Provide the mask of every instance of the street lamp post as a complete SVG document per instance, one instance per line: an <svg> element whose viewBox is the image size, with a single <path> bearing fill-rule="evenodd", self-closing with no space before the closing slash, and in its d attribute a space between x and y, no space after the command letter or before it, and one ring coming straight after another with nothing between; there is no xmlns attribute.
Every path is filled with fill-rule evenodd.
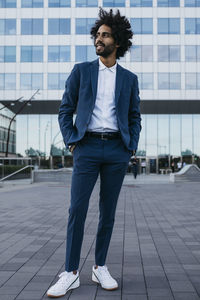
<svg viewBox="0 0 200 300"><path fill-rule="evenodd" d="M45 158L46 156L46 134L48 129L49 121L48 121L46 125L44 136L44 148Z"/></svg>

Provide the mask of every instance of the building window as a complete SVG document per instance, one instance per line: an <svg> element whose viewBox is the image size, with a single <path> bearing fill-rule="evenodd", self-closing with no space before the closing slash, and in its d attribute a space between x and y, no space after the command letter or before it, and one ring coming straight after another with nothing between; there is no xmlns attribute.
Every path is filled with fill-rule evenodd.
<svg viewBox="0 0 200 300"><path fill-rule="evenodd" d="M185 46L185 61L188 62L193 62L198 61L199 63L200 59L200 45L187 45L189 46Z"/></svg>
<svg viewBox="0 0 200 300"><path fill-rule="evenodd" d="M14 46L0 46L0 62L16 62L16 47Z"/></svg>
<svg viewBox="0 0 200 300"><path fill-rule="evenodd" d="M55 19L48 19L48 34L53 35L61 35L70 34L71 29L70 28L70 19L59 19L53 18Z"/></svg>
<svg viewBox="0 0 200 300"><path fill-rule="evenodd" d="M185 21L185 34L200 34L200 18L186 18Z"/></svg>
<svg viewBox="0 0 200 300"><path fill-rule="evenodd" d="M158 18L158 34L180 34L180 19L178 18Z"/></svg>
<svg viewBox="0 0 200 300"><path fill-rule="evenodd" d="M153 77L153 73L140 73L136 74L138 75L139 88L142 90L152 90L154 85Z"/></svg>
<svg viewBox="0 0 200 300"><path fill-rule="evenodd" d="M179 73L158 73L158 89L171 90L177 90L181 88L181 74Z"/></svg>
<svg viewBox="0 0 200 300"><path fill-rule="evenodd" d="M159 7L179 7L180 5L180 0L158 0L157 5Z"/></svg>
<svg viewBox="0 0 200 300"><path fill-rule="evenodd" d="M98 0L76 0L76 7L97 7L98 5Z"/></svg>
<svg viewBox="0 0 200 300"><path fill-rule="evenodd" d="M21 0L21 7L24 8L26 7L33 8L43 7L43 0Z"/></svg>
<svg viewBox="0 0 200 300"><path fill-rule="evenodd" d="M200 0L185 0L185 7L200 7Z"/></svg>
<svg viewBox="0 0 200 300"><path fill-rule="evenodd" d="M23 90L30 90L43 89L43 73L21 73L20 80L20 88Z"/></svg>
<svg viewBox="0 0 200 300"><path fill-rule="evenodd" d="M0 35L15 35L16 33L16 19L0 19Z"/></svg>
<svg viewBox="0 0 200 300"><path fill-rule="evenodd" d="M21 46L21 62L43 62L43 46Z"/></svg>
<svg viewBox="0 0 200 300"><path fill-rule="evenodd" d="M153 46L151 45L140 45L136 46L132 46L131 49L131 56L130 60L136 62L144 62L153 61Z"/></svg>
<svg viewBox="0 0 200 300"><path fill-rule="evenodd" d="M16 0L0 0L0 8L16 8Z"/></svg>
<svg viewBox="0 0 200 300"><path fill-rule="evenodd" d="M69 62L71 58L70 57L70 46L48 46L48 61L51 62Z"/></svg>
<svg viewBox="0 0 200 300"><path fill-rule="evenodd" d="M65 87L65 82L67 79L69 75L68 73L48 73L48 89L53 90L63 90Z"/></svg>
<svg viewBox="0 0 200 300"><path fill-rule="evenodd" d="M24 35L42 35L43 33L43 19L37 19L33 18L35 19L21 19L21 34Z"/></svg>
<svg viewBox="0 0 200 300"><path fill-rule="evenodd" d="M131 18L131 26L135 34L152 34L153 32L153 19L151 18Z"/></svg>
<svg viewBox="0 0 200 300"><path fill-rule="evenodd" d="M173 62L180 61L180 46L175 46L169 45L171 46L165 45L159 45L158 48L158 61L161 62Z"/></svg>
<svg viewBox="0 0 200 300"><path fill-rule="evenodd" d="M97 19L91 18L77 18L76 21L76 34L90 34L91 27L93 26L96 20Z"/></svg>
<svg viewBox="0 0 200 300"><path fill-rule="evenodd" d="M125 0L103 0L103 6L106 7L125 7Z"/></svg>
<svg viewBox="0 0 200 300"><path fill-rule="evenodd" d="M16 88L16 74L14 73L0 73L0 90L15 90Z"/></svg>
<svg viewBox="0 0 200 300"><path fill-rule="evenodd" d="M70 7L71 5L71 0L49 0L49 7Z"/></svg>
<svg viewBox="0 0 200 300"><path fill-rule="evenodd" d="M76 46L75 51L75 56L76 62L89 61L95 60L97 58L94 46Z"/></svg>
<svg viewBox="0 0 200 300"><path fill-rule="evenodd" d="M189 90L193 90L200 89L200 73L185 73L185 89Z"/></svg>
<svg viewBox="0 0 200 300"><path fill-rule="evenodd" d="M152 0L130 0L130 6L133 7L152 7Z"/></svg>

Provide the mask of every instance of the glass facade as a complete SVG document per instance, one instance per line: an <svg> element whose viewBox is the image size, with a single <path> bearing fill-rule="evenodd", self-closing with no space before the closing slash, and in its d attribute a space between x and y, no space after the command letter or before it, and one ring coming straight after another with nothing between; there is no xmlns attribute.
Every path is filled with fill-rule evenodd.
<svg viewBox="0 0 200 300"><path fill-rule="evenodd" d="M180 34L180 19L178 18L158 18L158 34Z"/></svg>
<svg viewBox="0 0 200 300"><path fill-rule="evenodd" d="M130 6L133 7L152 7L152 0L130 0Z"/></svg>
<svg viewBox="0 0 200 300"><path fill-rule="evenodd" d="M48 46L48 61L51 62L70 62L70 46Z"/></svg>
<svg viewBox="0 0 200 300"><path fill-rule="evenodd" d="M21 90L32 90L43 89L43 73L21 73L20 76L20 86Z"/></svg>
<svg viewBox="0 0 200 300"><path fill-rule="evenodd" d="M76 0L76 7L97 7L98 5L98 0Z"/></svg>
<svg viewBox="0 0 200 300"><path fill-rule="evenodd" d="M16 47L14 46L0 46L0 62L16 62Z"/></svg>
<svg viewBox="0 0 200 300"><path fill-rule="evenodd" d="M140 90L153 90L154 86L154 82L153 73L137 73L139 85Z"/></svg>
<svg viewBox="0 0 200 300"><path fill-rule="evenodd" d="M199 62L200 60L200 45L188 45L186 46L185 47L185 61L188 62L196 62L194 61Z"/></svg>
<svg viewBox="0 0 200 300"><path fill-rule="evenodd" d="M180 46L176 46L170 45L171 46L165 45L158 45L158 61L161 62L176 62L180 61Z"/></svg>
<svg viewBox="0 0 200 300"><path fill-rule="evenodd" d="M199 66L200 58L200 47L197 34L200 34L200 18L197 11L195 15L193 7L200 7L200 0L79 0L0 0L1 17L0 22L0 33L2 37L0 45L0 99L11 99L18 95L28 95L29 91L41 90L38 100L60 101L66 80L75 63L94 60L98 58L89 35L97 16L98 6L102 6L107 10L111 8L119 8L123 15L126 11L138 44L134 42L128 54L119 60L119 64L138 75L139 85L142 100L158 101L167 100L199 100L200 80ZM141 137L138 151L148 156L154 156L163 154L180 155L188 151L199 155L200 147L199 119L200 115L158 115L143 115ZM28 115L18 116L18 152L22 154L29 147L49 152L50 143L59 130L57 119L57 115ZM58 139L58 148L64 148L61 135ZM3 148L1 139L5 135L0 130L0 152ZM44 134L47 141L43 142ZM31 128L36 129L31 133ZM166 35L177 35L171 37ZM155 9L156 13L151 14Z"/></svg>
<svg viewBox="0 0 200 300"><path fill-rule="evenodd" d="M138 147L138 154L149 156L170 155L178 157L185 152L200 156L200 115L167 115L169 114L161 115L142 115L142 127L141 136ZM52 142L54 141L54 145L59 148L63 149L64 145L59 129L57 115L17 115L17 152L24 154L26 149L32 148L35 149L39 149L44 152L46 148L47 155L49 155ZM36 129L33 132L32 128Z"/></svg>
<svg viewBox="0 0 200 300"><path fill-rule="evenodd" d="M15 90L16 88L16 74L14 73L0 73L0 90Z"/></svg>
<svg viewBox="0 0 200 300"><path fill-rule="evenodd" d="M48 34L53 35L61 35L70 34L71 29L70 20L71 19L60 19L54 18L52 19L48 19Z"/></svg>
<svg viewBox="0 0 200 300"><path fill-rule="evenodd" d="M21 35L43 35L43 19L39 19L33 18L35 19L21 19Z"/></svg>
<svg viewBox="0 0 200 300"><path fill-rule="evenodd" d="M95 60L97 58L94 46L86 46L81 45L79 46L77 45L75 49L75 58L76 62L89 61Z"/></svg>
<svg viewBox="0 0 200 300"><path fill-rule="evenodd" d="M90 34L90 30L91 28L94 24L96 19L92 18L76 18L76 34Z"/></svg>
<svg viewBox="0 0 200 300"><path fill-rule="evenodd" d="M103 6L106 7L125 7L125 0L103 0Z"/></svg>
<svg viewBox="0 0 200 300"><path fill-rule="evenodd" d="M0 154L6 152L7 141L8 129L10 122L10 121L14 115L11 111L6 108L0 103ZM14 120L11 125L10 133L10 137L8 147L8 152L14 154L16 153L16 120Z"/></svg>
<svg viewBox="0 0 200 300"><path fill-rule="evenodd" d="M181 88L181 73L158 73L158 89L169 90L177 90Z"/></svg>
<svg viewBox="0 0 200 300"><path fill-rule="evenodd" d="M185 89L192 90L199 90L200 88L200 73L185 73Z"/></svg>
<svg viewBox="0 0 200 300"><path fill-rule="evenodd" d="M186 18L185 21L185 34L200 34L200 18Z"/></svg>
<svg viewBox="0 0 200 300"><path fill-rule="evenodd" d="M0 19L0 35L15 35L16 33L16 19Z"/></svg>
<svg viewBox="0 0 200 300"><path fill-rule="evenodd" d="M185 7L200 7L200 0L185 0Z"/></svg>
<svg viewBox="0 0 200 300"><path fill-rule="evenodd" d="M43 7L44 3L43 5L43 0L21 0L21 7L24 8L39 8Z"/></svg>
<svg viewBox="0 0 200 300"><path fill-rule="evenodd" d="M43 46L21 46L21 62L43 62Z"/></svg>
<svg viewBox="0 0 200 300"><path fill-rule="evenodd" d="M153 60L153 46L151 45L138 45L136 46L132 46L131 48L130 61L141 62L152 62Z"/></svg>
<svg viewBox="0 0 200 300"><path fill-rule="evenodd" d="M157 0L157 6L160 7L179 7L180 5L180 0Z"/></svg>
<svg viewBox="0 0 200 300"><path fill-rule="evenodd" d="M49 0L48 3L49 7L70 7L71 5L71 0Z"/></svg>
<svg viewBox="0 0 200 300"><path fill-rule="evenodd" d="M70 74L64 73L48 73L48 89L51 90L64 90L65 86L65 82L67 79L69 75Z"/></svg>
<svg viewBox="0 0 200 300"><path fill-rule="evenodd" d="M197 127L200 126L200 115L142 115L142 125L143 129L141 133L141 137L138 148L138 152L144 153L148 156L171 155L180 157L184 153L190 153L199 156L200 154L200 132Z"/></svg>
<svg viewBox="0 0 200 300"><path fill-rule="evenodd" d="M131 27L132 27L135 34L153 34L153 19L151 18L132 18L130 19L131 23Z"/></svg>
<svg viewBox="0 0 200 300"><path fill-rule="evenodd" d="M0 0L0 8L16 8L16 0Z"/></svg>

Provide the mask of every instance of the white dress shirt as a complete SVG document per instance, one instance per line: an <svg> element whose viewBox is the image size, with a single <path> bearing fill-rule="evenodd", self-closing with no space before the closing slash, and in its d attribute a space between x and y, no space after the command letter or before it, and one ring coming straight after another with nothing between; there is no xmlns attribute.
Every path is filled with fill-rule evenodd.
<svg viewBox="0 0 200 300"><path fill-rule="evenodd" d="M104 65L99 58L99 67L98 82L96 100L95 105L87 131L104 132L111 132L118 131L118 128L115 107L115 93L116 75L116 71L117 63L113 66L109 68Z"/></svg>

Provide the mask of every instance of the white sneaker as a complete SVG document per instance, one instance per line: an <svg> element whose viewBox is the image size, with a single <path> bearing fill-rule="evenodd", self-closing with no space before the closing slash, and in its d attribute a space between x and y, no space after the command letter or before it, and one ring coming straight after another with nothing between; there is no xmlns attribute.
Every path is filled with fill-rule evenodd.
<svg viewBox="0 0 200 300"><path fill-rule="evenodd" d="M65 295L69 290L77 288L80 286L79 271L78 273L78 270L76 274L73 274L73 272L67 272L65 271L59 275L59 279L56 284L53 285L47 292L47 296L50 297L57 298Z"/></svg>
<svg viewBox="0 0 200 300"><path fill-rule="evenodd" d="M96 268L95 270L95 266L93 266L92 273L92 281L93 281L100 284L103 289L108 290L114 290L118 288L118 284L116 280L111 276L106 265L102 266L98 266L97 270Z"/></svg>

